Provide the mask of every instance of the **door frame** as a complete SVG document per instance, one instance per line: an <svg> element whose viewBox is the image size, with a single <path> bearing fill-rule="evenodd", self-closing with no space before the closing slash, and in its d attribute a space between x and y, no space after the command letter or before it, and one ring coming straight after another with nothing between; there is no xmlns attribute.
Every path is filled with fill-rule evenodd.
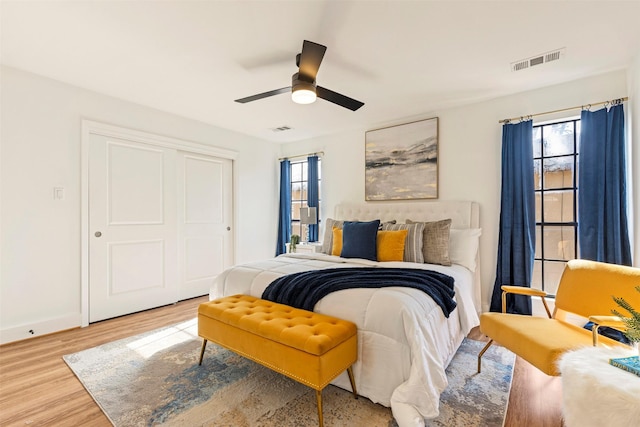
<svg viewBox="0 0 640 427"><path fill-rule="evenodd" d="M129 140L160 147L171 148L187 152L232 160L232 192L235 187L235 161L239 155L237 151L211 146L205 144L178 139L108 124L82 118L81 125L81 238L81 327L89 326L89 241L90 237L89 224L89 152L90 137L92 134ZM233 216L235 220L235 198L233 198ZM231 254L233 260L236 254Z"/></svg>

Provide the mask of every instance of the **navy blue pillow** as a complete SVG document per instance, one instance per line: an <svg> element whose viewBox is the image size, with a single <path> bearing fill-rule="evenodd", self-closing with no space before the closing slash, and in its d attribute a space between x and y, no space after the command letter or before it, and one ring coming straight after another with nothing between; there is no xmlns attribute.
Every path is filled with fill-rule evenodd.
<svg viewBox="0 0 640 427"><path fill-rule="evenodd" d="M378 229L380 224L380 219L368 222L345 221L343 227L343 242L342 251L340 256L346 258L359 258L377 261L377 250L376 246Z"/></svg>

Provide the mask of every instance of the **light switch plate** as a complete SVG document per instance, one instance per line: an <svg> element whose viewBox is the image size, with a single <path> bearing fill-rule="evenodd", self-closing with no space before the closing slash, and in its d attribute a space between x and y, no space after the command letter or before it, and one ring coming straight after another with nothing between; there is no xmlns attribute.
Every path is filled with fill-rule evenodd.
<svg viewBox="0 0 640 427"><path fill-rule="evenodd" d="M55 200L64 200L65 194L64 188L62 187L54 187L53 192L54 201Z"/></svg>

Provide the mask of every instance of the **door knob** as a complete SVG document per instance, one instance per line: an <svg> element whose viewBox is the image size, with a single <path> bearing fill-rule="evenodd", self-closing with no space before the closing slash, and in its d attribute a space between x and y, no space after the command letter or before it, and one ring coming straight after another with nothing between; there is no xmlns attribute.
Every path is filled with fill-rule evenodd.
<svg viewBox="0 0 640 427"><path fill-rule="evenodd" d="M101 237L102 233L100 231L96 231L98 232L95 232L95 237Z"/></svg>
<svg viewBox="0 0 640 427"><path fill-rule="evenodd" d="M228 231L230 231L231 229L228 225L226 229Z"/></svg>

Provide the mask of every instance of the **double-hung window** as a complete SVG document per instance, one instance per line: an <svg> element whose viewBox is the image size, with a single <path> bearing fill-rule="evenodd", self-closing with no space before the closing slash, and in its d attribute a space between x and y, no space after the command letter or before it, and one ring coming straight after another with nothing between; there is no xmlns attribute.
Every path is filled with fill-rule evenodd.
<svg viewBox="0 0 640 427"><path fill-rule="evenodd" d="M291 234L298 234L304 242L309 240L309 225L301 223L300 216L300 208L308 208L308 161L306 160L294 161L291 162L291 198L292 202L291 211ZM320 160L318 160L318 182L319 194L321 194L321 167ZM317 208L318 216L319 223L320 200Z"/></svg>
<svg viewBox="0 0 640 427"><path fill-rule="evenodd" d="M578 144L580 129L580 119L575 119L533 126L534 183L535 189L536 217L536 241L532 287L544 290L550 294L555 294L565 265L568 260L578 258L577 207L578 190L577 186Z"/></svg>

